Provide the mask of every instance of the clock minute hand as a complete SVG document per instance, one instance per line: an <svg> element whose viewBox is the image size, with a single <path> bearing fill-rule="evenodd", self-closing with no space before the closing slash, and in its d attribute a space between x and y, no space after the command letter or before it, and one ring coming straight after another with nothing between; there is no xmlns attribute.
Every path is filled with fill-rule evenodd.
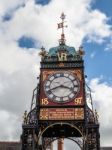
<svg viewBox="0 0 112 150"><path fill-rule="evenodd" d="M61 86L59 85L55 87L54 87L51 89L49 90L53 90Z"/></svg>
<svg viewBox="0 0 112 150"><path fill-rule="evenodd" d="M63 85L59 85L55 87L54 87L51 89L49 90L54 90L58 88L58 87L63 88L69 89L72 90L74 88Z"/></svg>
<svg viewBox="0 0 112 150"><path fill-rule="evenodd" d="M63 88L72 89L68 87L63 85L58 85L60 86L57 86L49 90L54 90L58 88L58 87Z"/></svg>

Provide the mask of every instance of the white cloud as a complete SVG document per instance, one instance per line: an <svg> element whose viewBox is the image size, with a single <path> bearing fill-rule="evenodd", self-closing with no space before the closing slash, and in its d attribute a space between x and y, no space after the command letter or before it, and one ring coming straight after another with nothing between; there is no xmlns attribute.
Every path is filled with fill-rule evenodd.
<svg viewBox="0 0 112 150"><path fill-rule="evenodd" d="M72 45L76 47L80 46L85 38L88 38L89 41L99 42L103 41L105 37L109 37L111 33L110 26L107 22L109 18L103 13L98 10L91 10L91 0L76 0L78 1L70 0L72 1L64 0L53 0L47 5L43 6L39 5L35 5L34 0L26 0L28 1L20 0L4 0L0 2L0 17L11 11L13 13L13 17L10 21L3 22L1 17L0 20L0 81L0 104L1 118L4 118L3 123L0 123L1 127L3 130L2 134L0 134L0 139L6 140L6 134L5 130L7 127L7 139L17 139L21 135L19 131L16 135L17 127L20 132L20 117L22 117L23 111L29 107L31 101L32 91L36 84L36 77L39 72L39 58L37 54L38 50L34 49L29 50L18 47L17 40L24 35L32 37L38 41L48 49L49 47L54 46L58 44L58 39L60 36L60 31L57 31L57 23L60 22L60 14L63 10L67 16L66 18L68 27L66 30L66 37L68 45ZM96 81L93 85L93 81L91 82L93 89L95 85L99 90L100 87L111 91L111 87L105 84L101 84ZM100 114L103 110L102 108L107 108L110 106L106 102L101 109L100 107ZM101 95L97 92L97 99L99 100ZM9 127L5 126L11 119ZM25 2L25 7L18 7L24 4ZM102 123L105 117L101 119ZM106 93L110 100L110 96ZM10 138L10 134L12 135ZM13 135L12 133L13 128Z"/></svg>
<svg viewBox="0 0 112 150"><path fill-rule="evenodd" d="M29 49L29 50L20 48L13 42L11 43L1 43L0 48L0 58L1 56L0 63L0 111L1 111L6 114L6 119L4 120L2 113L0 113L0 117L2 122L0 126L1 126L2 131L0 135L0 140L15 140L19 139L21 133L22 117L23 113L25 110L29 110L31 102L32 94L32 90L36 87L37 83L36 77L38 76L39 72L39 58L37 50L33 49ZM7 126L8 123L8 128Z"/></svg>
<svg viewBox="0 0 112 150"><path fill-rule="evenodd" d="M0 16L2 16L6 13L8 12L11 13L8 11L11 11L22 5L23 5L25 0L2 0L4 1L0 1Z"/></svg>
<svg viewBox="0 0 112 150"><path fill-rule="evenodd" d="M95 78L97 79L92 79L90 82L90 88L91 86L93 93L92 91L93 101L94 103L96 108L97 108L99 115L100 128L101 138L101 144L104 145L108 146L111 145L111 140L112 126L110 124L112 120L112 108L111 110L112 106L112 86L108 85L106 82L102 82L100 78Z"/></svg>
<svg viewBox="0 0 112 150"><path fill-rule="evenodd" d="M106 51L112 51L112 35L110 39L110 40L107 44L105 50Z"/></svg>
<svg viewBox="0 0 112 150"><path fill-rule="evenodd" d="M0 111L0 113L2 117L2 119L0 121L0 126L1 130L0 132L1 140L11 140L9 141L13 140L18 140L18 138L17 138L19 133L21 132L20 126L21 125L17 123L19 122L23 119L17 118L19 117L14 114L15 113L10 113L7 111ZM16 129L16 133L15 131ZM15 135L15 139L14 138Z"/></svg>
<svg viewBox="0 0 112 150"><path fill-rule="evenodd" d="M95 52L94 52L90 54L90 57L93 58L95 57Z"/></svg>
<svg viewBox="0 0 112 150"><path fill-rule="evenodd" d="M59 36L60 31L57 32L57 23L60 21L58 17L59 17L61 12L64 11L67 16L67 19L68 29L66 29L66 33L67 43L77 47L81 44L84 38L87 37L89 41L102 42L104 38L109 36L111 34L110 25L107 24L108 19L106 15L98 10L92 10L90 6L90 0L86 0L70 1L70 2L66 0L53 0L47 5L42 7L41 5L35 5L34 1L32 0L31 0L26 3L25 7L21 7L16 11L12 20L6 24L6 23L3 24L3 28L7 31L5 37L7 36L8 39L17 39L23 35L29 35L36 38L38 40L48 48L48 47L52 46L57 43Z"/></svg>

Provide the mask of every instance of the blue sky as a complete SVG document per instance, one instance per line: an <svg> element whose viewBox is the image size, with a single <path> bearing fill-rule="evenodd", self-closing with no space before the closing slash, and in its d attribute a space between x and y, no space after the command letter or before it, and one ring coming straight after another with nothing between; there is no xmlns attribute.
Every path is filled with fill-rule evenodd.
<svg viewBox="0 0 112 150"><path fill-rule="evenodd" d="M84 61L85 59L85 74L88 76L87 81L92 90L92 94L95 108L96 107L100 117L101 145L107 146L112 145L111 141L112 137L112 126L109 124L112 120L112 75L112 68L111 70L112 62L112 13L111 8L112 4L112 0L70 0L72 1L64 0L4 0L0 2L0 84L0 113L1 117L0 126L2 129L0 136L0 140L18 140L20 136L21 131L21 127L22 117L24 110L29 110L31 101L32 91L36 86L37 82L36 78L39 74L39 70L40 58L38 55L41 47L44 46L47 51L50 48L58 45L58 40L60 37L60 30L57 30L57 25L60 21L60 16L63 11L66 15L66 23L68 26L65 31L66 39L66 44L69 46L74 46L77 51L80 45L83 45L85 52ZM6 126L7 122L9 124L7 128ZM107 112L103 113L105 109Z"/></svg>
<svg viewBox="0 0 112 150"><path fill-rule="evenodd" d="M104 77L104 81L105 80L108 82L110 82L110 80L112 76L112 72L111 68L112 64L112 54L109 50L108 52L103 49L105 49L105 45L101 44L103 45L98 45L94 43L91 43L87 44L87 42L84 46L86 52L85 59L85 69L89 79L96 77L102 76ZM90 69L91 67L91 71Z"/></svg>
<svg viewBox="0 0 112 150"><path fill-rule="evenodd" d="M100 76L104 75L103 76L105 81L109 83L110 84L112 84L112 68L111 70L112 62L112 44L111 42L111 46L108 50L108 51L105 50L107 46L110 42L111 41L111 37L107 38L106 37L104 43L99 44L93 43L86 43L86 40L84 43L84 47L86 52L85 61L86 68L85 69L89 79ZM110 0L97 0L93 3L92 7L93 9L97 9L106 14L109 18L108 22L110 23L108 24L112 24L112 10L111 12L112 1ZM93 52L93 56L94 55L92 59L90 57ZM89 69L90 67L91 69L91 70Z"/></svg>
<svg viewBox="0 0 112 150"><path fill-rule="evenodd" d="M95 9L93 8L97 9L96 8L105 13L106 13L106 15L111 17L112 13L111 9L112 1L111 0L105 1L107 0L97 0L93 3L92 8Z"/></svg>

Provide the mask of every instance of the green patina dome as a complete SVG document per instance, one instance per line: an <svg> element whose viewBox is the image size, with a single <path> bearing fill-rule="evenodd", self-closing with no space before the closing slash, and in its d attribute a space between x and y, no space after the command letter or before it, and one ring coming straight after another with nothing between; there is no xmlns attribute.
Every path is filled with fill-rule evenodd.
<svg viewBox="0 0 112 150"><path fill-rule="evenodd" d="M48 56L57 56L57 52L64 51L66 51L67 55L73 55L71 56L77 55L77 53L74 47L71 47L64 44L60 44L59 46L50 48L48 54Z"/></svg>
<svg viewBox="0 0 112 150"><path fill-rule="evenodd" d="M84 53L82 49L81 50L81 46L77 52L74 47L67 46L65 43L59 43L59 46L50 48L48 52L46 52L46 50L42 47L40 54L42 59L42 61L47 61L45 62L49 61L47 62L52 61L75 61L82 60L83 53Z"/></svg>

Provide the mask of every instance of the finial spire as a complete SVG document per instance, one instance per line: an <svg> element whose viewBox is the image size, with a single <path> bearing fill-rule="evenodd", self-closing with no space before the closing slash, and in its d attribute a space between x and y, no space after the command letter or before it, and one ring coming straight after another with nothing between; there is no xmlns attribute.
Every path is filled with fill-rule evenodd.
<svg viewBox="0 0 112 150"><path fill-rule="evenodd" d="M64 26L65 15L66 14L62 13L60 19L61 17L62 22L60 23L58 23L58 29L62 28L61 39L59 39L59 44L65 44L65 39L64 28L68 26Z"/></svg>

